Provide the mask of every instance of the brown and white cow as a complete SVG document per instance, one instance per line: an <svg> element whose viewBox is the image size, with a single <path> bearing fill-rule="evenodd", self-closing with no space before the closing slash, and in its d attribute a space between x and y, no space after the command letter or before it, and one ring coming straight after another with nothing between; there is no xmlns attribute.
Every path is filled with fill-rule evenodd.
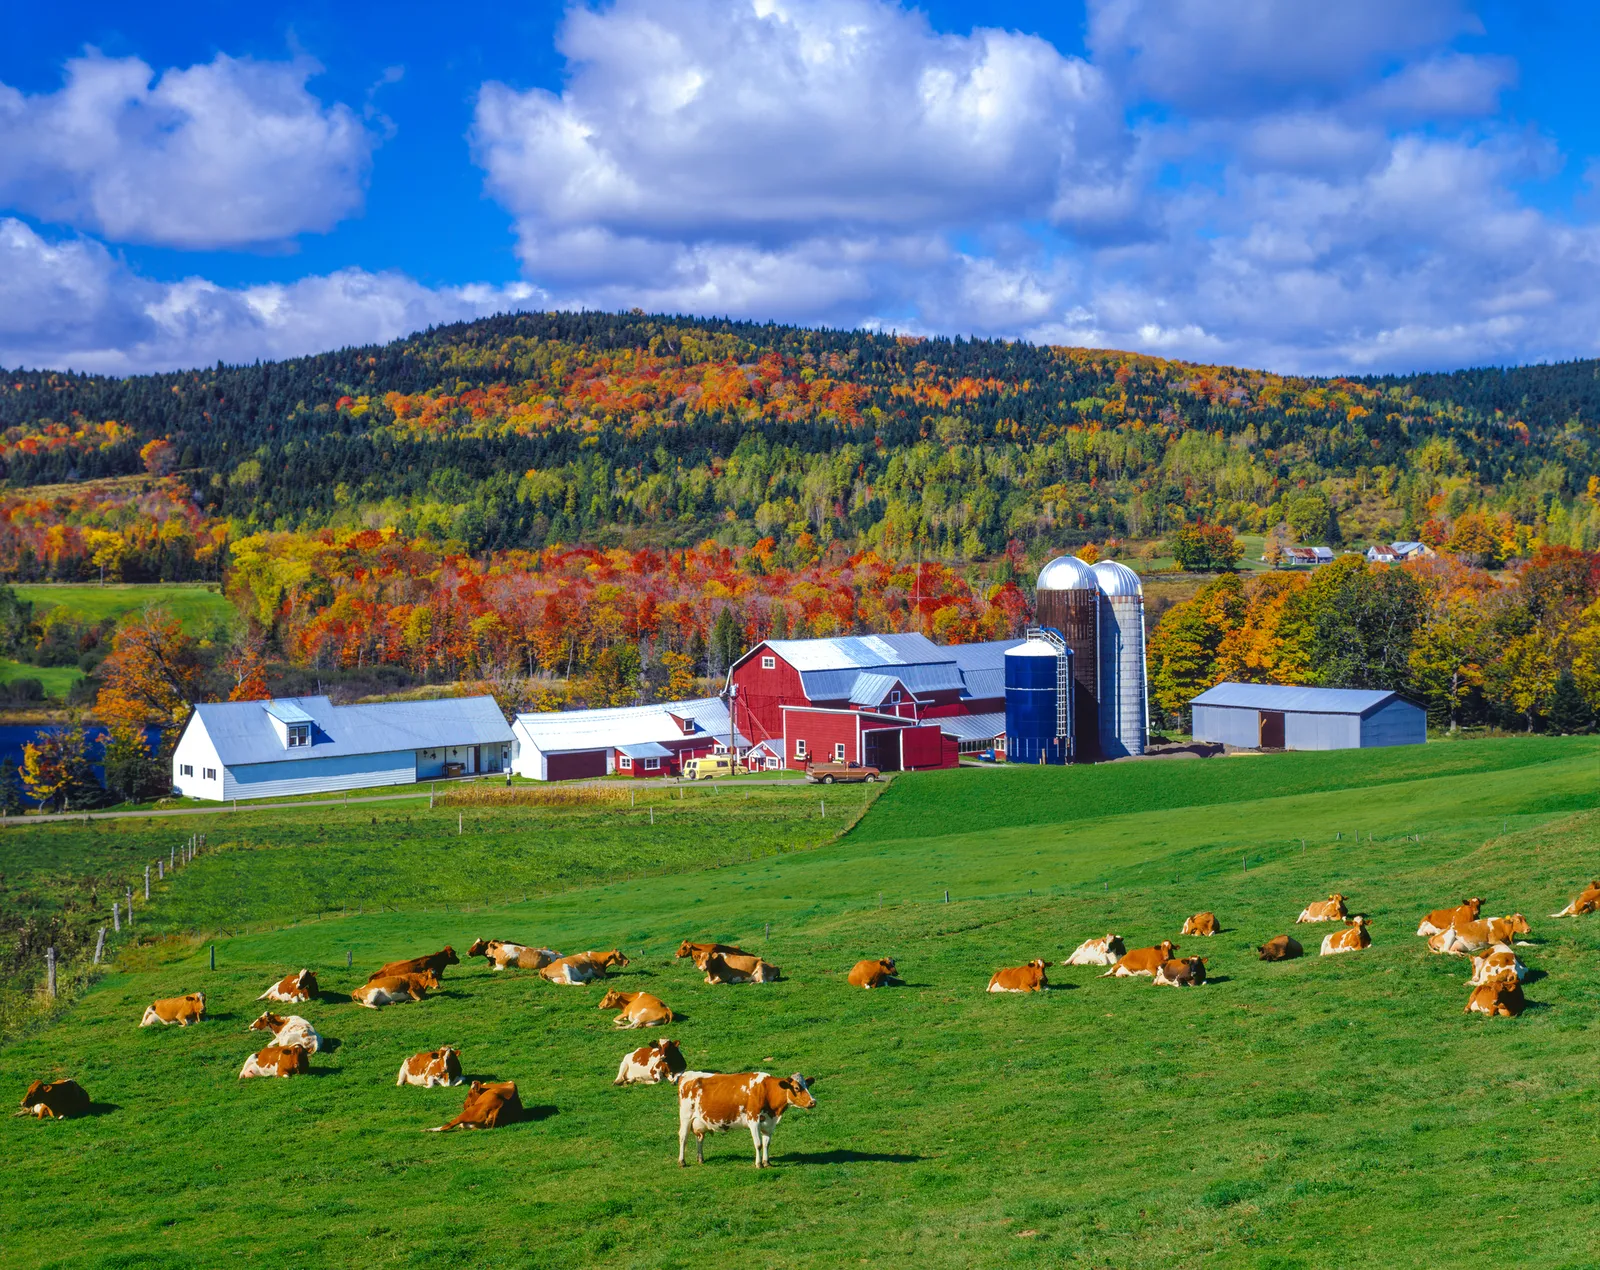
<svg viewBox="0 0 1600 1270"><path fill-rule="evenodd" d="M1473 989L1464 1012L1469 1013L1477 1012L1490 1016L1515 1017L1521 1014L1527 1006L1519 980L1513 973L1503 973L1493 977Z"/></svg>
<svg viewBox="0 0 1600 1270"><path fill-rule="evenodd" d="M1108 932L1104 937L1086 939L1061 965L1084 965L1111 966L1116 964L1126 952L1121 936Z"/></svg>
<svg viewBox="0 0 1600 1270"><path fill-rule="evenodd" d="M1471 898L1462 902L1459 906L1432 911L1423 918L1417 930L1418 937L1425 937L1437 934L1456 926L1465 924L1478 919L1483 902L1482 898Z"/></svg>
<svg viewBox="0 0 1600 1270"><path fill-rule="evenodd" d="M322 1048L322 1038L305 1018L293 1015L286 1016L269 1012L265 1012L251 1023L247 1030L267 1032L271 1035L272 1044L281 1047L295 1045L300 1046L311 1052L319 1052Z"/></svg>
<svg viewBox="0 0 1600 1270"><path fill-rule="evenodd" d="M239 1075L240 1080L257 1077L287 1077L310 1072L309 1051L301 1046L274 1046L266 1047L248 1057Z"/></svg>
<svg viewBox="0 0 1600 1270"><path fill-rule="evenodd" d="M255 999L286 1003L303 1003L319 996L319 989L315 973L303 968L298 974L286 976L271 986Z"/></svg>
<svg viewBox="0 0 1600 1270"><path fill-rule="evenodd" d="M1257 948L1260 960L1269 962L1282 961L1301 957L1304 953L1303 946L1290 935L1284 934L1272 938Z"/></svg>
<svg viewBox="0 0 1600 1270"><path fill-rule="evenodd" d="M33 1081L21 1099L21 1110L14 1113L14 1117L31 1117L41 1119L64 1119L87 1115L91 1106L88 1094L72 1079L64 1079L52 1082Z"/></svg>
<svg viewBox="0 0 1600 1270"><path fill-rule="evenodd" d="M376 1009L386 1005L421 1001L425 998L428 991L438 987L438 979L431 972L383 977L373 980L351 994L353 1000L361 1005Z"/></svg>
<svg viewBox="0 0 1600 1270"><path fill-rule="evenodd" d="M1165 940L1156 946L1129 951L1101 977L1128 977L1140 975L1153 975L1163 965L1172 958L1178 946Z"/></svg>
<svg viewBox="0 0 1600 1270"><path fill-rule="evenodd" d="M687 1068L677 1040L662 1039L630 1052L622 1058L614 1085L619 1086L635 1084L675 1083Z"/></svg>
<svg viewBox="0 0 1600 1270"><path fill-rule="evenodd" d="M468 957L484 956L492 969L497 971L511 968L539 970L560 958L561 953L545 948L536 948L499 940L486 940L479 938L468 948Z"/></svg>
<svg viewBox="0 0 1600 1270"><path fill-rule="evenodd" d="M195 992L179 997L153 1001L144 1013L140 1026L145 1027L157 1024L187 1026L204 1018L206 1005L204 993Z"/></svg>
<svg viewBox="0 0 1600 1270"><path fill-rule="evenodd" d="M1526 978L1527 969L1513 947L1500 942L1487 949L1472 954L1473 972L1467 983L1475 986L1482 984L1494 977L1508 973L1514 975L1519 982Z"/></svg>
<svg viewBox="0 0 1600 1270"><path fill-rule="evenodd" d="M612 950L604 953L591 951L559 958L542 967L538 972L542 978L552 983L568 985L579 985L605 978L607 970L613 966L622 967L629 964L629 960L620 950Z"/></svg>
<svg viewBox="0 0 1600 1270"><path fill-rule="evenodd" d="M896 977L896 961L892 958L861 960L849 972L848 981L851 986L868 989L899 985L901 981Z"/></svg>
<svg viewBox="0 0 1600 1270"><path fill-rule="evenodd" d="M1372 941L1368 930L1369 920L1364 914L1359 914L1347 919L1344 929L1325 936L1321 944L1320 955L1326 956L1363 950L1371 946Z"/></svg>
<svg viewBox="0 0 1600 1270"><path fill-rule="evenodd" d="M1220 933L1220 925L1216 916L1213 912L1206 911L1196 914L1185 920L1180 934L1184 936L1198 936L1209 937Z"/></svg>
<svg viewBox="0 0 1600 1270"><path fill-rule="evenodd" d="M515 1082L510 1081L489 1083L472 1081L463 1110L454 1120L425 1131L443 1132L455 1129L489 1129L513 1123L523 1118L525 1114Z"/></svg>
<svg viewBox="0 0 1600 1270"><path fill-rule="evenodd" d="M713 955L751 956L744 950L736 946L718 943L694 942L683 940L676 954L677 959L690 958L698 969L704 970L706 960Z"/></svg>
<svg viewBox="0 0 1600 1270"><path fill-rule="evenodd" d="M1561 910L1550 915L1554 918L1562 918L1583 915L1600 911L1600 879L1590 881L1578 897Z"/></svg>
<svg viewBox="0 0 1600 1270"><path fill-rule="evenodd" d="M435 1050L417 1053L402 1062L397 1077L396 1086L413 1085L425 1088L453 1086L465 1083L461 1068L459 1050L453 1047L447 1046Z"/></svg>
<svg viewBox="0 0 1600 1270"><path fill-rule="evenodd" d="M616 1027L630 1029L659 1026L674 1021L675 1017L671 1009L656 997L646 992L623 992L612 990L606 993L596 1008L621 1010L613 1022Z"/></svg>
<svg viewBox="0 0 1600 1270"><path fill-rule="evenodd" d="M433 954L386 964L369 977L368 983L384 978L431 972L437 980L442 980L446 966L459 965L459 959L452 946L446 945L443 949Z"/></svg>
<svg viewBox="0 0 1600 1270"><path fill-rule="evenodd" d="M755 955L711 954L699 967L705 971L705 982L710 985L754 983L766 983L778 981L781 977L780 969Z"/></svg>
<svg viewBox="0 0 1600 1270"><path fill-rule="evenodd" d="M685 1150L690 1133L696 1137L698 1162L704 1163L704 1135L742 1126L750 1128L755 1149L755 1165L758 1169L770 1166L769 1151L771 1137L788 1107L812 1108L817 1104L804 1077L797 1073L780 1079L761 1072L729 1074L685 1073L679 1078L680 1166L686 1167Z"/></svg>
<svg viewBox="0 0 1600 1270"><path fill-rule="evenodd" d="M1173 959L1166 962L1154 972L1152 981L1154 986L1200 986L1206 982L1205 958L1192 956L1184 959Z"/></svg>
<svg viewBox="0 0 1600 1270"><path fill-rule="evenodd" d="M1481 919L1450 928L1428 938L1429 949L1437 953L1458 955L1482 950L1498 943L1511 944L1516 934L1530 933L1531 928L1522 914L1513 914L1504 917Z"/></svg>
<svg viewBox="0 0 1600 1270"><path fill-rule="evenodd" d="M1345 905L1346 897L1338 893L1332 893L1328 900L1313 902L1307 906L1296 920L1298 924L1331 921L1345 921L1348 915Z"/></svg>
<svg viewBox="0 0 1600 1270"><path fill-rule="evenodd" d="M1046 972L1047 962L1042 959L1035 959L1019 967L1003 968L994 972L986 990L992 993L1021 993L1041 991L1049 988Z"/></svg>

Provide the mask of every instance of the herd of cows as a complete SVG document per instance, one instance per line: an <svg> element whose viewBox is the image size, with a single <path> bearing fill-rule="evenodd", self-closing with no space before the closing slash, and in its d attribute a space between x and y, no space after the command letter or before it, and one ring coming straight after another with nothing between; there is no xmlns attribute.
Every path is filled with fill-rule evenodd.
<svg viewBox="0 0 1600 1270"><path fill-rule="evenodd" d="M770 1138L788 1108L817 1105L805 1076L774 1077L764 1072L717 1073L689 1070L677 1040L661 1039L623 1055L614 1085L675 1083L678 1093L680 1166L692 1134L702 1163L705 1135L743 1126L751 1132L757 1168L767 1167ZM1531 929L1522 914L1484 919L1480 898L1426 914L1416 931L1436 954L1468 955L1474 960L1466 1012L1514 1018L1527 1006L1520 986L1527 973L1513 940ZM1114 932L1085 941L1060 964L1106 966L1104 977L1150 976L1153 985L1184 987L1205 984L1207 957L1174 957L1178 947L1170 941L1128 951ZM468 950L468 957L483 956L493 970L530 969L552 984L579 985L605 980L609 970L630 964L620 950L562 956L554 950L479 938ZM250 1023L249 1031L269 1034L271 1043L247 1056L239 1078L292 1076L310 1072L310 1059L325 1043L307 1018L267 1011ZM349 996L369 1009L422 1001L460 959L449 945L436 953L383 965ZM676 957L690 959L709 984L768 983L782 978L778 967L733 945L682 942ZM516 1083L473 1080L460 1115L429 1132L499 1127L525 1117ZM1344 895L1336 893L1303 909L1295 924L1339 922L1342 927L1322 938L1319 952L1328 957L1371 947L1368 917L1348 914ZM56 1120L87 1114L92 1104L86 1092L72 1079L32 1082L16 1115ZM453 1086L465 1083L458 1050L448 1046L411 1055L401 1063L396 1085ZM611 990L599 1001L599 1009L616 1010L616 1028L654 1028L675 1022L674 1012L652 993ZM191 1026L207 1016L204 992L151 1002L139 1024ZM1024 993L1048 989L1045 959L995 971L986 989L993 993ZM314 971L303 969L271 985L255 999L289 1006L318 1000L322 994ZM860 960L847 976L851 986L868 989L899 985L894 958ZM1256 948L1261 961L1284 961L1304 956L1303 944L1285 932ZM1600 880L1594 880L1553 919L1600 912ZM1185 920L1179 936L1213 937L1223 929L1214 913L1204 911Z"/></svg>

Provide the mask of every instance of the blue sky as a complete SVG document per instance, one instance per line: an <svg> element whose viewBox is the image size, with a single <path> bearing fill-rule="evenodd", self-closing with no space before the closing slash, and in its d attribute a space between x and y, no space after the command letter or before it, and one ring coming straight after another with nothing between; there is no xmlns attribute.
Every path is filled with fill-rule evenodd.
<svg viewBox="0 0 1600 1270"><path fill-rule="evenodd" d="M116 372L291 355L507 308L622 307L1133 348L1172 356L1329 373L1545 360L1600 353L1600 138L1586 64L1600 36L1600 6L1544 0L1107 0L903 6L879 0L622 0L587 6L464 3L39 5L11 14L0 50L0 365L63 366Z"/></svg>

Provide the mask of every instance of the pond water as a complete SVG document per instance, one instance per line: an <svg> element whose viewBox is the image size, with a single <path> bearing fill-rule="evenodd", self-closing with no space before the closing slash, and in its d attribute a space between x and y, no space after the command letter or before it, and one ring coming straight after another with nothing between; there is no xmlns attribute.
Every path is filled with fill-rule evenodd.
<svg viewBox="0 0 1600 1270"><path fill-rule="evenodd" d="M0 725L0 763L9 758L20 768L23 761L23 746L36 740L41 732L53 730L59 725L41 724L23 725ZM101 763L107 731L103 726L89 725L85 729L87 755L91 761L96 779L103 783L104 773ZM161 732L156 728L147 728L146 733L152 748L159 747Z"/></svg>

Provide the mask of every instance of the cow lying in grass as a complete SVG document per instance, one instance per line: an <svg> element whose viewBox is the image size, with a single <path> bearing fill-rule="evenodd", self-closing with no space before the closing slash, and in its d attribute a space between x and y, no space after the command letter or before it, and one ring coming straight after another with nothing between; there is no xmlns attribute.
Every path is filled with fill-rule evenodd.
<svg viewBox="0 0 1600 1270"><path fill-rule="evenodd" d="M1220 932L1220 925L1216 916L1213 912L1207 911L1196 914L1185 920L1180 934L1184 936L1198 936L1207 937L1214 936Z"/></svg>
<svg viewBox="0 0 1600 1270"><path fill-rule="evenodd" d="M1085 965L1108 966L1115 965L1126 952L1121 936L1108 932L1104 937L1085 940L1061 965Z"/></svg>
<svg viewBox="0 0 1600 1270"><path fill-rule="evenodd" d="M323 1046L322 1038L305 1018L293 1015L287 1016L265 1012L251 1023L247 1030L267 1032L271 1035L272 1044L278 1046L300 1046L313 1053L321 1050Z"/></svg>
<svg viewBox="0 0 1600 1270"><path fill-rule="evenodd" d="M1296 920L1298 924L1331 921L1345 921L1348 915L1345 905L1346 897L1338 893L1332 893L1328 900L1313 902L1307 906Z"/></svg>
<svg viewBox="0 0 1600 1270"><path fill-rule="evenodd" d="M622 1059L613 1085L675 1083L687 1068L677 1040L662 1039L632 1051Z"/></svg>
<svg viewBox="0 0 1600 1270"><path fill-rule="evenodd" d="M736 946L717 943L697 943L686 940L681 943L676 955L679 959L690 958L698 969L704 970L704 962L712 955L750 956L744 950Z"/></svg>
<svg viewBox="0 0 1600 1270"><path fill-rule="evenodd" d="M397 1076L396 1086L413 1085L425 1088L453 1086L465 1083L461 1068L459 1050L453 1047L446 1046L435 1050L418 1053L403 1061Z"/></svg>
<svg viewBox="0 0 1600 1270"><path fill-rule="evenodd" d="M498 940L486 940L479 938L469 948L467 956L471 957L484 956L492 969L497 971L509 968L540 970L559 959L561 955L556 951L544 948L536 948Z"/></svg>
<svg viewBox="0 0 1600 1270"><path fill-rule="evenodd" d="M185 1027L201 1020L205 1015L205 994L197 992L179 997L154 1001L146 1010L140 1023L141 1027L176 1024Z"/></svg>
<svg viewBox="0 0 1600 1270"><path fill-rule="evenodd" d="M1508 973L1514 975L1519 982L1526 978L1527 969L1514 948L1501 942L1488 949L1472 953L1473 971L1468 983L1475 986L1483 984L1492 978Z"/></svg>
<svg viewBox="0 0 1600 1270"><path fill-rule="evenodd" d="M264 1048L248 1057L239 1075L240 1080L257 1077L286 1077L310 1072L309 1051L301 1046L280 1046L273 1045Z"/></svg>
<svg viewBox="0 0 1600 1270"><path fill-rule="evenodd" d="M456 1129L490 1129L514 1123L524 1117L525 1112L520 1100L516 1084L510 1081L488 1083L473 1080L466 1098L463 1110L457 1117L443 1125L425 1131L444 1132Z"/></svg>
<svg viewBox="0 0 1600 1270"><path fill-rule="evenodd" d="M440 985L437 976L430 972L376 978L351 994L353 1000L361 1005L376 1009L386 1005L422 1001L428 991L435 989Z"/></svg>
<svg viewBox="0 0 1600 1270"><path fill-rule="evenodd" d="M637 1028L658 1026L674 1021L674 1015L670 1008L653 995L645 992L622 992L613 990L606 993L598 1005L598 1009L617 1009L621 1011L614 1020L614 1025L619 1028Z"/></svg>
<svg viewBox="0 0 1600 1270"><path fill-rule="evenodd" d="M1474 989L1464 1010L1467 1013L1482 1013L1489 1016L1516 1017L1524 1011L1526 1003L1520 983L1514 973L1505 972L1491 978Z"/></svg>
<svg viewBox="0 0 1600 1270"><path fill-rule="evenodd" d="M369 976L368 984L380 979L424 973L431 973L437 982L442 980L447 966L459 964L459 958L451 946L447 945L436 953L401 961L388 963Z"/></svg>
<svg viewBox="0 0 1600 1270"><path fill-rule="evenodd" d="M1260 960L1269 962L1282 961L1301 957L1304 953L1303 946L1291 936L1284 934L1272 938L1256 949Z"/></svg>
<svg viewBox="0 0 1600 1270"><path fill-rule="evenodd" d="M1432 911L1422 919L1417 931L1418 937L1426 937L1438 934L1459 925L1464 925L1478 919L1483 901L1480 897L1464 900L1459 906Z"/></svg>
<svg viewBox="0 0 1600 1270"><path fill-rule="evenodd" d="M1153 985L1181 987L1186 986L1199 986L1205 983L1206 979L1205 959L1197 957L1165 961L1153 974Z"/></svg>
<svg viewBox="0 0 1600 1270"><path fill-rule="evenodd" d="M1517 934L1530 933L1531 928L1522 914L1512 914L1505 917L1482 919L1450 928L1429 938L1428 946L1434 953L1459 955L1486 949L1497 943L1510 944Z"/></svg>
<svg viewBox="0 0 1600 1270"><path fill-rule="evenodd" d="M705 972L705 982L710 985L775 982L781 978L781 972L777 967L756 956L728 954L711 954L700 966Z"/></svg>
<svg viewBox="0 0 1600 1270"><path fill-rule="evenodd" d="M607 970L614 966L620 968L629 964L629 959L617 949L602 953L590 951L556 959L538 970L539 976L552 983L570 985L579 985L605 978Z"/></svg>
<svg viewBox="0 0 1600 1270"><path fill-rule="evenodd" d="M775 1078L763 1072L724 1074L685 1072L679 1079L680 1149L679 1164L686 1168L685 1150L688 1137L693 1134L697 1142L697 1160L703 1164L704 1135L742 1126L750 1128L755 1149L755 1165L758 1169L770 1166L769 1149L771 1137L788 1107L812 1108L817 1104L804 1077L797 1073L785 1078Z"/></svg>
<svg viewBox="0 0 1600 1270"><path fill-rule="evenodd" d="M1600 911L1600 879L1590 881L1578 897L1561 910L1550 915L1554 918L1563 918L1583 915Z"/></svg>
<svg viewBox="0 0 1600 1270"><path fill-rule="evenodd" d="M1164 940L1157 946L1132 950L1127 953L1101 977L1128 977L1142 975L1151 975L1172 958L1178 947L1169 941Z"/></svg>
<svg viewBox="0 0 1600 1270"><path fill-rule="evenodd" d="M308 969L302 969L298 974L288 975L271 986L256 999L291 1004L308 1002L320 995L316 975Z"/></svg>
<svg viewBox="0 0 1600 1270"><path fill-rule="evenodd" d="M860 960L849 973L848 981L851 986L868 989L899 985L901 981L896 976L896 964L894 958Z"/></svg>
<svg viewBox="0 0 1600 1270"><path fill-rule="evenodd" d="M1022 993L1040 991L1048 988L1046 973L1047 963L1042 959L1035 959L1020 967L1002 968L993 974L986 990L991 993Z"/></svg>
<svg viewBox="0 0 1600 1270"><path fill-rule="evenodd" d="M1348 918L1344 929L1327 935L1322 941L1320 955L1327 956L1363 950L1371 946L1372 941L1368 931L1369 919L1364 915L1358 914L1352 918Z"/></svg>
<svg viewBox="0 0 1600 1270"><path fill-rule="evenodd" d="M64 1119L87 1115L91 1105L87 1093L72 1079L51 1082L33 1081L21 1099L21 1110L14 1113L14 1117L31 1117L39 1119Z"/></svg>

